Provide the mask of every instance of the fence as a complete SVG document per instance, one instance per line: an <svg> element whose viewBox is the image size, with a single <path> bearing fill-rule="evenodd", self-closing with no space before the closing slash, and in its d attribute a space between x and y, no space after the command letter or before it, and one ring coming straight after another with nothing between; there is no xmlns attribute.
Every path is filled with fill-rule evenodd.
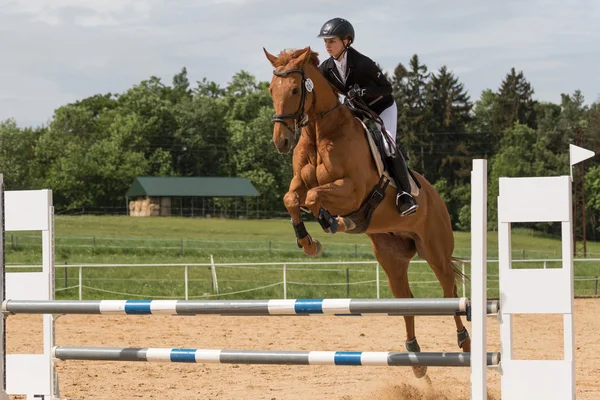
<svg viewBox="0 0 600 400"><path fill-rule="evenodd" d="M149 298L189 299L200 298L268 298L352 297L370 297L381 298L392 297L387 286L385 274L377 262L370 261L235 263L212 263L163 264L85 264L61 265L56 267L55 282L57 298L98 298L119 296ZM579 297L598 297L600 269L600 259L575 259L575 294ZM439 283L425 261L416 260L411 263L409 277L416 297L430 297L439 296ZM556 268L560 266L560 259L513 260L515 268ZM488 297L493 298L498 296L497 260L488 260ZM459 286L459 294L463 296L470 291L469 279L463 279ZM464 275L470 276L470 263L466 261L460 265ZM13 265L8 267L30 270L38 266Z"/></svg>
<svg viewBox="0 0 600 400"><path fill-rule="evenodd" d="M55 236L55 245L56 249L105 250L109 251L117 250L169 251L173 254L183 255L187 253L210 252L231 252L255 254L265 254L298 253L298 249L294 241L253 240L217 240L199 239L165 238L156 239L148 238L122 238L94 236ZM344 255L350 257L373 257L371 243L327 243L325 254L338 255ZM40 235L7 234L6 239L7 249L16 250L41 248L41 239ZM513 258L529 259L541 259L547 257L560 257L560 250L534 250L513 248ZM470 257L470 248L456 248L454 255L458 257ZM489 252L492 257L497 256L497 251L491 248ZM595 254L588 251L588 255L592 256Z"/></svg>

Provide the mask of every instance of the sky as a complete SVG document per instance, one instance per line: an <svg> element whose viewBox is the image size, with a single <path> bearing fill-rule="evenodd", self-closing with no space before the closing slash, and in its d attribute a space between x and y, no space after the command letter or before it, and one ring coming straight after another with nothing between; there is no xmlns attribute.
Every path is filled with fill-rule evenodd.
<svg viewBox="0 0 600 400"><path fill-rule="evenodd" d="M247 71L263 82L271 79L272 69L262 50L263 46L274 55L285 49L310 47L325 57L323 41L316 37L322 24L332 17L344 17L352 23L356 32L355 48L390 72L400 63L407 64L414 53L433 71L445 65L456 74L475 102L484 89L496 90L512 67L523 72L535 90L534 99L560 103L560 94L581 90L588 105L600 100L600 0L421 0L417 1L399 0L360 1L354 0L34 0L0 0L0 121L13 117L20 126L36 126L50 123L55 108L100 93L122 93L150 76L157 76L170 85L173 76L186 66L191 84L204 78L225 86L236 72Z"/></svg>

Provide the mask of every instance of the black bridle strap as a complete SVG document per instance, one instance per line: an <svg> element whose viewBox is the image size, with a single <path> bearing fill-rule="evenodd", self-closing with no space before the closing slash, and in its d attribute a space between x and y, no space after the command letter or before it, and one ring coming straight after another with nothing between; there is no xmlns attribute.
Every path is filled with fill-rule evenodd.
<svg viewBox="0 0 600 400"><path fill-rule="evenodd" d="M304 111L305 105L307 88L306 87L306 82L305 71L300 68L293 69L282 71L273 71L274 76L286 76L292 73L300 73L302 78L301 85L301 97L298 110L293 114L275 114L273 117L273 122L277 122L281 123L297 137L297 131L311 123L315 122L323 118L330 113L344 105L340 103L330 110L321 114L310 121ZM295 130L287 123L286 119L294 119L295 123ZM316 94L313 89L312 107L314 107L316 100Z"/></svg>
<svg viewBox="0 0 600 400"><path fill-rule="evenodd" d="M299 107L295 114L277 114L272 118L281 119L293 118L297 119L303 115L305 101L306 99L306 92L305 83L306 81L305 77L305 73L303 69L295 68L297 69L292 69L280 72L274 71L273 74L277 76L286 76L292 73L300 73L302 78L301 87L302 85L301 92L301 97Z"/></svg>

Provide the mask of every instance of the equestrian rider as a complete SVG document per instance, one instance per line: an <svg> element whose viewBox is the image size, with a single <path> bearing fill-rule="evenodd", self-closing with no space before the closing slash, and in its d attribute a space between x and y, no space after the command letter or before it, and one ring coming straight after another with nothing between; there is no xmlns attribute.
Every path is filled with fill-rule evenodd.
<svg viewBox="0 0 600 400"><path fill-rule="evenodd" d="M410 192L410 184L408 170L402 152L396 147L397 113L397 107L392 94L392 86L375 62L351 47L355 37L354 28L347 20L340 18L332 18L322 26L318 37L324 39L327 53L331 56L320 65L320 69L326 79L351 100L361 99L370 109L378 115L383 122L384 130L391 139L392 146L388 145L389 140L384 140L386 164L398 187L398 193L396 199L396 206L399 213L403 216L413 214L419 207Z"/></svg>

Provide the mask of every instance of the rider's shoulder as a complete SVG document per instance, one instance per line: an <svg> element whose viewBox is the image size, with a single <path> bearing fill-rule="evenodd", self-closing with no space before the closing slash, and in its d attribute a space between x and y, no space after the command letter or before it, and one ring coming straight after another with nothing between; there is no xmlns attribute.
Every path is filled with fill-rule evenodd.
<svg viewBox="0 0 600 400"><path fill-rule="evenodd" d="M328 57L330 58L326 58L324 61L323 60L319 66L320 69L323 70L330 68L333 64L333 57Z"/></svg>
<svg viewBox="0 0 600 400"><path fill-rule="evenodd" d="M351 46L348 50L348 57L350 57L356 60L362 61L365 62L373 62L373 60L367 56L352 47Z"/></svg>

